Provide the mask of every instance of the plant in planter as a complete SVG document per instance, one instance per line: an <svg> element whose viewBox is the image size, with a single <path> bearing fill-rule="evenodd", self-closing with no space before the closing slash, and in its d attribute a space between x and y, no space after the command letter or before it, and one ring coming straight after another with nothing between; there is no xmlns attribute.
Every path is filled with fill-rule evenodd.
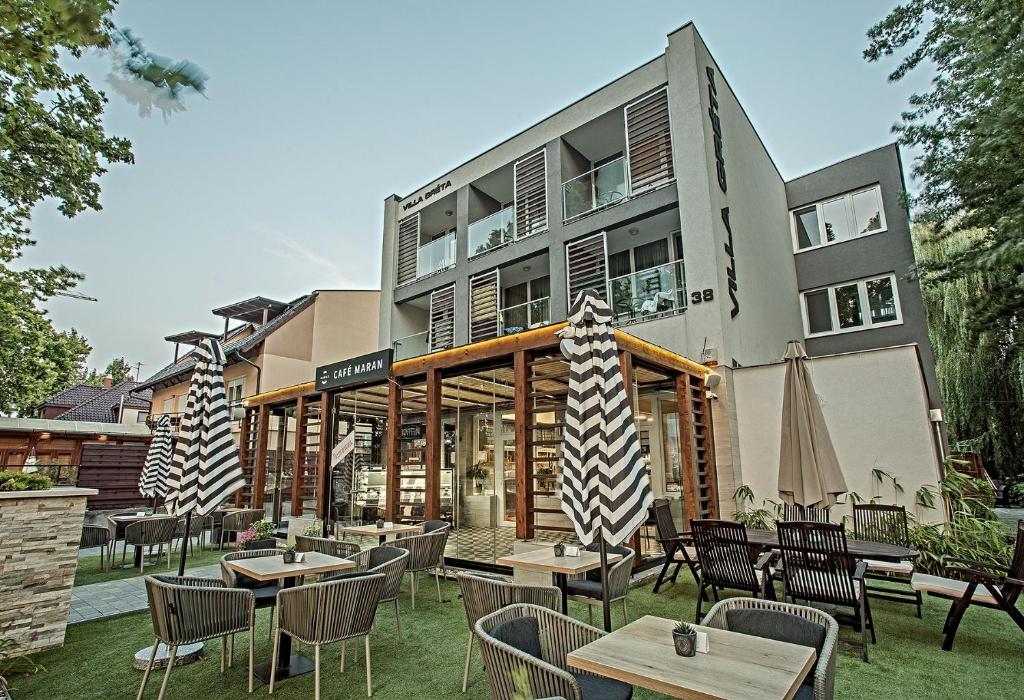
<svg viewBox="0 0 1024 700"><path fill-rule="evenodd" d="M294 545L286 546L282 552L283 563L294 563L296 558L296 549Z"/></svg>
<svg viewBox="0 0 1024 700"><path fill-rule="evenodd" d="M672 632L675 650L678 656L691 657L695 655L696 649L696 638L697 632L695 626L685 621L681 621L675 625Z"/></svg>
<svg viewBox="0 0 1024 700"><path fill-rule="evenodd" d="M6 492L21 491L29 491L46 490L52 487L52 480L47 476L33 473L6 471L0 471L0 491Z"/></svg>
<svg viewBox="0 0 1024 700"><path fill-rule="evenodd" d="M248 529L239 534L236 543L236 550L269 549L276 548L277 542L273 536L274 529L277 525L268 519L264 518L250 526Z"/></svg>
<svg viewBox="0 0 1024 700"><path fill-rule="evenodd" d="M304 528L302 534L306 536L315 537L322 537L322 525L319 523L314 523Z"/></svg>
<svg viewBox="0 0 1024 700"><path fill-rule="evenodd" d="M479 494L482 492L482 481L488 477L489 471L483 467L484 462L480 461L468 467L466 471L466 478L471 479L473 486L473 494Z"/></svg>

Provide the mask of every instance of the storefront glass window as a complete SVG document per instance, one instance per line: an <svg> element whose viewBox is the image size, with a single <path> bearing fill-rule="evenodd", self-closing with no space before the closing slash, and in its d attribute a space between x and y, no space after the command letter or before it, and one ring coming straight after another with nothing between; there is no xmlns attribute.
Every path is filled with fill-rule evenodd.
<svg viewBox="0 0 1024 700"><path fill-rule="evenodd" d="M346 525L368 524L385 517L387 492L386 450L387 406L387 384L336 393L331 397L331 452L328 457L331 471L331 520ZM351 435L355 446L348 455L337 454L335 448Z"/></svg>

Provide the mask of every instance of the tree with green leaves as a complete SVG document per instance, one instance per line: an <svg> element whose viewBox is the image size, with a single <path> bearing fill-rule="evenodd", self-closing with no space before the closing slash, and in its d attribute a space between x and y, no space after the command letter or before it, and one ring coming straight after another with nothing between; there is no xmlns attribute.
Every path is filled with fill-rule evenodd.
<svg viewBox="0 0 1024 700"><path fill-rule="evenodd" d="M892 56L902 57L888 79L898 82L913 71L934 69L935 75L928 91L911 96L909 108L894 128L902 143L922 151L912 170L923 184L913 202L916 221L927 223L935 238L956 237L944 256L931 258L919 265L923 280L942 282L984 273L990 285L986 297L970 297L964 310L975 329L998 328L1000 323L1016 324L1024 303L1024 159L1024 3L1020 0L908 0L868 31L869 45L863 54L869 62Z"/></svg>
<svg viewBox="0 0 1024 700"><path fill-rule="evenodd" d="M113 386L120 383L134 378L133 368L124 357L117 357L107 364L103 371L91 370L84 377L84 383L96 386L102 385L105 378L110 376Z"/></svg>

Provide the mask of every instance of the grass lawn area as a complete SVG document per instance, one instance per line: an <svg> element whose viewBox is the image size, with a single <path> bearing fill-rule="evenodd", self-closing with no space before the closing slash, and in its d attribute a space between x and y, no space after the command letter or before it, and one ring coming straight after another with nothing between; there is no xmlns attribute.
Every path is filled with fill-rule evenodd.
<svg viewBox="0 0 1024 700"><path fill-rule="evenodd" d="M924 620L917 619L912 606L880 601L873 602L879 642L870 649L871 663L862 663L858 650L840 643L835 694L841 698L947 698L956 697L1021 698L1020 682L1024 668L1024 635L1004 613L977 608L967 612L952 653L941 651L941 626L949 604L936 599L925 599ZM393 612L386 607L379 610L377 629L371 639L375 698L382 700L415 700L423 698L489 698L489 687L477 655L471 671L469 692L462 697L461 683L467 628L456 584L448 581L442 590L452 601L441 604L431 597L433 586L423 584L415 612L409 607L408 582L401 602L405 640L397 642ZM47 671L28 678L16 678L14 690L17 700L96 699L135 698L142 675L130 667L133 653L152 642L150 618L146 612L69 628L65 647L36 657ZM172 671L167 698L246 698L245 641L236 644L236 666L220 676L218 642L207 642L207 659ZM696 588L691 581L682 582L653 595L650 582L629 592L630 614L693 619ZM343 676L338 669L339 644L322 650L322 689L324 698L365 699L364 665L350 661ZM286 700L313 697L313 676L308 675L278 684L274 696ZM256 661L269 658L273 647L267 638L268 610L257 611ZM572 615L586 621L586 606L570 603ZM156 698L161 677L152 677L146 697ZM664 697L639 689L633 696L640 699ZM840 639L860 638L851 629L841 628ZM621 624L621 608L614 606L616 627ZM266 688L257 680L255 693L266 694ZM686 663L670 656L664 663Z"/></svg>
<svg viewBox="0 0 1024 700"><path fill-rule="evenodd" d="M140 575L137 567L121 568L121 553L120 547L115 556L113 569L101 571L101 556L80 557L76 571L74 586L81 586L101 582L135 577ZM234 551L226 546L224 550L214 549L196 550L194 556L190 547L186 568L194 568L218 563L223 554ZM176 573L180 555L180 548L171 553L169 568L165 557L161 557L160 562L156 563L154 547L154 557L146 559L145 573ZM133 560L133 547L129 546L125 562L129 566Z"/></svg>

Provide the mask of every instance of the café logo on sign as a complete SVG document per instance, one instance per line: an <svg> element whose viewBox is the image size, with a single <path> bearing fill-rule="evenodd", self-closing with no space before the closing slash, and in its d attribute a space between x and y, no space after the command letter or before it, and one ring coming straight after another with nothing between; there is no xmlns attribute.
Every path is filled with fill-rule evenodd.
<svg viewBox="0 0 1024 700"><path fill-rule="evenodd" d="M393 361L393 353L392 349L388 349L319 367L316 371L316 391L321 391L363 383L370 381L385 379L388 375Z"/></svg>
<svg viewBox="0 0 1024 700"><path fill-rule="evenodd" d="M402 205L403 211L406 211L415 206L423 202L452 187L451 180L438 183L427 191L412 199Z"/></svg>

